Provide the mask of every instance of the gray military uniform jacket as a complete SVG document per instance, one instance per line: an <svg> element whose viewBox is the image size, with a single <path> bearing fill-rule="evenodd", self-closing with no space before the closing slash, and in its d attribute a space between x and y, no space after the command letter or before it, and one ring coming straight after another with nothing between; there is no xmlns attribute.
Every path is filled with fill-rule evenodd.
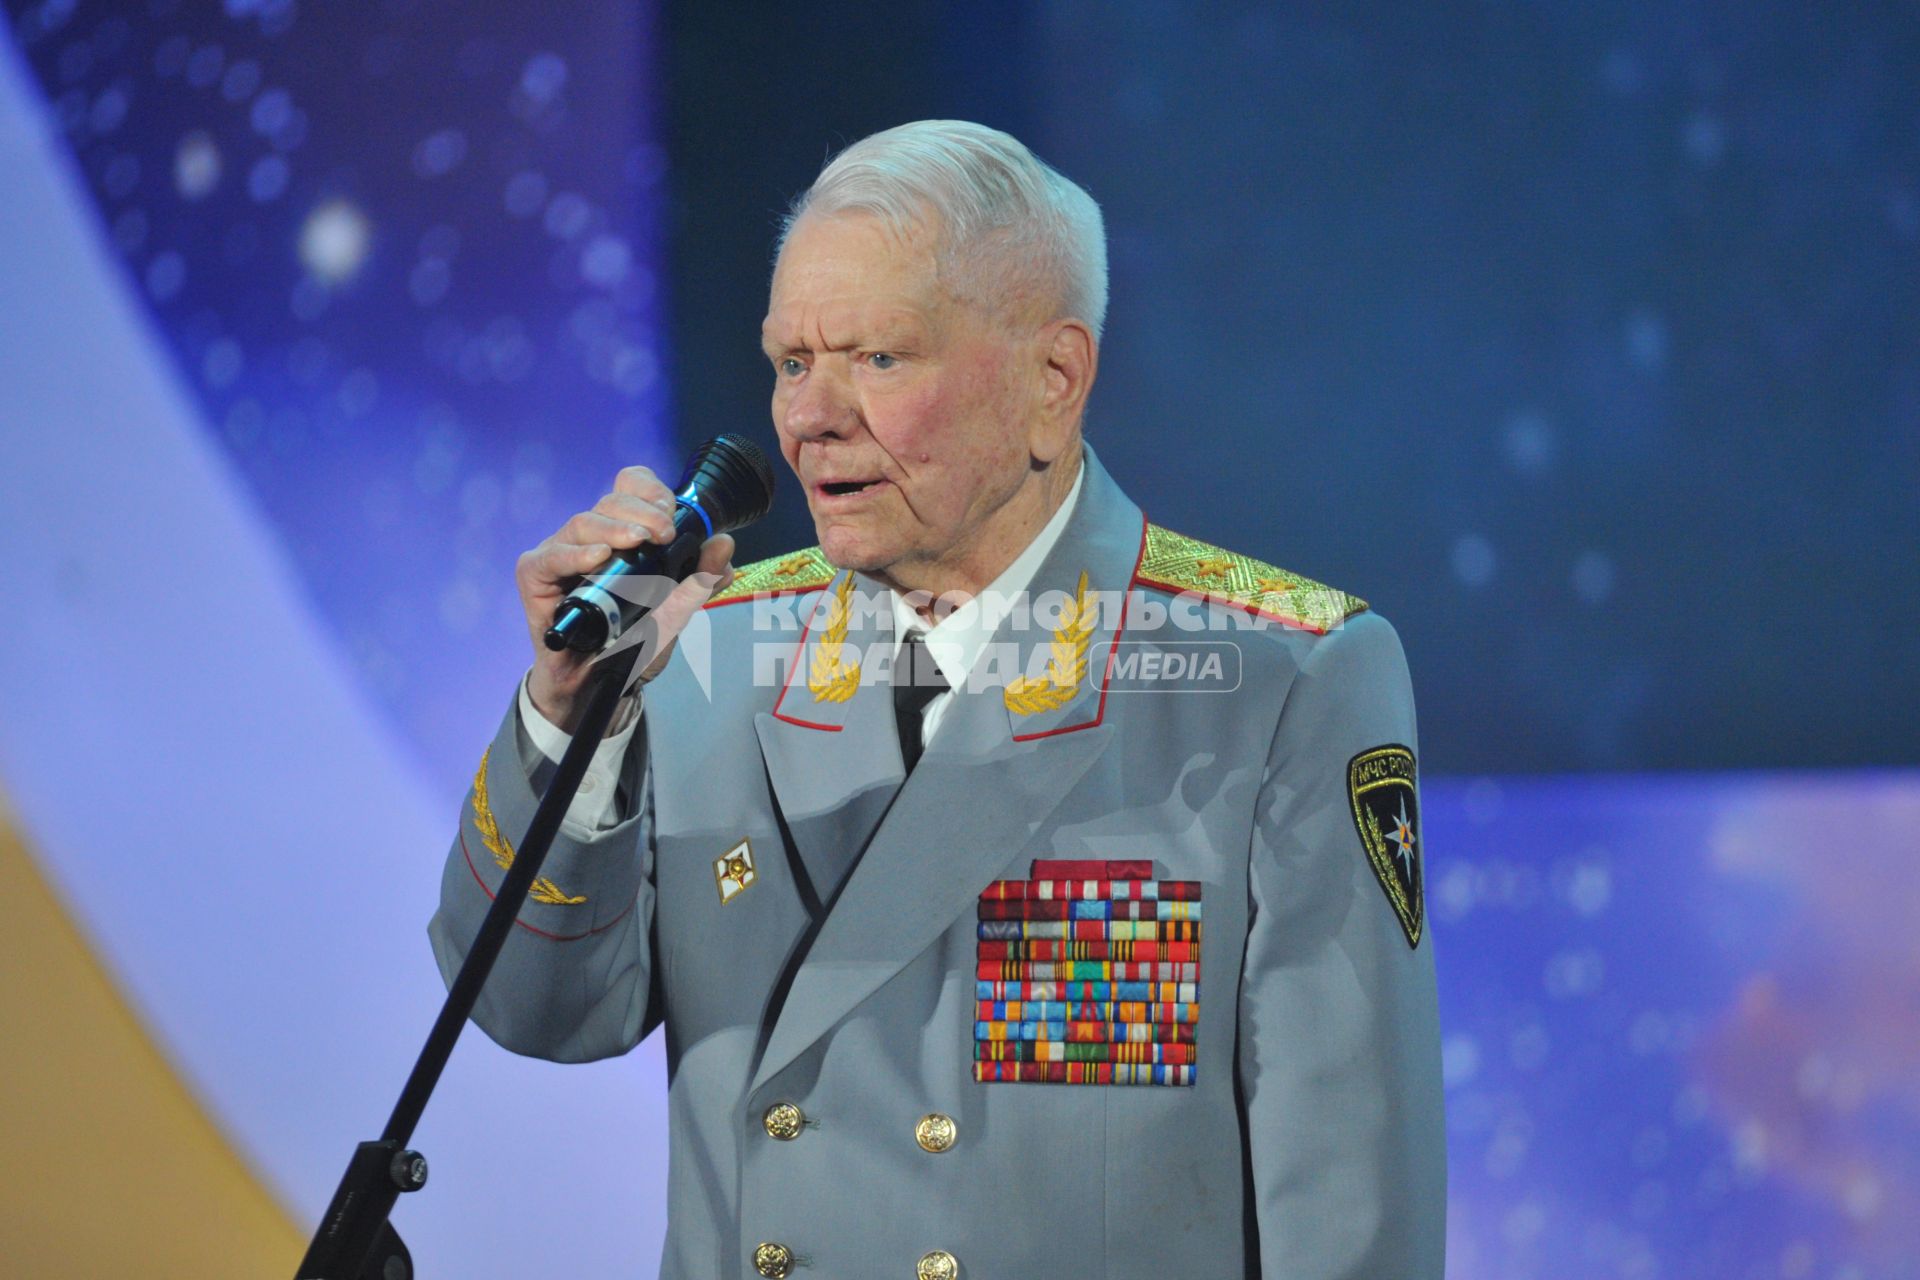
<svg viewBox="0 0 1920 1280"><path fill-rule="evenodd" d="M558 837L474 1017L511 1051L569 1062L622 1054L664 1024L670 1079L669 1228L661 1276L1152 1278L1260 1275L1291 1280L1439 1280L1443 1264L1445 1169L1433 947L1423 933L1413 705L1403 654L1391 626L1342 593L1150 525L1089 453L1079 504L1034 579L1032 617L1017 610L995 639L1004 679L960 691L906 784L883 667L894 640L882 590L806 551L745 568L648 691L624 769L622 822L587 841ZM471 791L429 932L444 975L454 972L536 804L517 710L510 708ZM710 653L705 690L690 645Z"/></svg>

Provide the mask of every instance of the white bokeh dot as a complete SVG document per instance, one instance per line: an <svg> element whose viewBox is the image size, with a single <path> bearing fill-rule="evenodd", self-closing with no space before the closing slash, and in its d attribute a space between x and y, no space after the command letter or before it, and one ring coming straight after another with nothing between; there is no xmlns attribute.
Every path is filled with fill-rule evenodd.
<svg viewBox="0 0 1920 1280"><path fill-rule="evenodd" d="M1629 316L1624 327L1625 344L1631 361L1639 368L1649 371L1658 371L1666 365L1668 350L1668 333L1665 321L1657 313L1642 309Z"/></svg>
<svg viewBox="0 0 1920 1280"><path fill-rule="evenodd" d="M95 135L106 135L118 129L125 120L130 106L130 94L126 87L116 84L103 91L94 101L89 112L89 126Z"/></svg>
<svg viewBox="0 0 1920 1280"><path fill-rule="evenodd" d="M1564 893L1569 904L1577 914L1589 917L1596 916L1605 910L1611 900L1612 892L1611 872L1604 861L1590 859L1577 862L1569 872Z"/></svg>
<svg viewBox="0 0 1920 1280"><path fill-rule="evenodd" d="M1484 587L1492 581L1496 571L1495 554L1491 543L1483 536L1476 534L1465 534L1456 539L1451 550L1450 559L1454 575L1464 585L1475 588Z"/></svg>
<svg viewBox="0 0 1920 1280"><path fill-rule="evenodd" d="M352 201L337 197L323 202L310 211L303 223L299 234L298 249L300 260L314 279L330 285L338 285L352 278L365 263L371 247L371 226L365 214Z"/></svg>
<svg viewBox="0 0 1920 1280"><path fill-rule="evenodd" d="M1615 570L1612 560L1602 552L1590 550L1583 553L1576 561L1571 574L1571 583L1575 594L1585 605L1594 606L1604 604L1612 595L1615 583Z"/></svg>
<svg viewBox="0 0 1920 1280"><path fill-rule="evenodd" d="M1530 410L1514 413L1504 424L1501 441L1503 454L1509 465L1518 473L1532 475L1543 473L1551 468L1557 453L1557 440L1551 423L1543 414Z"/></svg>
<svg viewBox="0 0 1920 1280"><path fill-rule="evenodd" d="M439 130L421 140L415 148L412 159L413 172L424 179L443 176L458 168L466 157L468 145L465 133L461 129L451 127Z"/></svg>
<svg viewBox="0 0 1920 1280"><path fill-rule="evenodd" d="M1604 961L1597 949L1589 948L1564 948L1550 957L1543 971L1543 984L1550 997L1562 1000L1578 999L1595 994L1600 990L1604 979Z"/></svg>
<svg viewBox="0 0 1920 1280"><path fill-rule="evenodd" d="M544 224L549 234L562 239L574 239L586 230L592 218L593 208L582 196L572 192L562 192L555 195L548 204L544 220Z"/></svg>
<svg viewBox="0 0 1920 1280"><path fill-rule="evenodd" d="M1535 1022L1514 1030L1509 1039L1509 1056L1513 1066L1522 1071L1536 1070L1545 1064L1549 1055L1550 1043L1546 1029Z"/></svg>
<svg viewBox="0 0 1920 1280"><path fill-rule="evenodd" d="M604 233L592 237L583 249L581 255L581 275L589 284L604 288L615 288L627 278L632 262L632 250L624 238L611 234Z"/></svg>
<svg viewBox="0 0 1920 1280"><path fill-rule="evenodd" d="M1724 128L1719 120L1710 114L1700 113L1690 118L1683 132L1682 139L1684 148L1690 157L1702 167L1710 167L1718 163L1723 154L1725 146Z"/></svg>
<svg viewBox="0 0 1920 1280"><path fill-rule="evenodd" d="M179 194L189 200L203 199L212 192L219 182L223 168L223 158L219 147L210 134L203 130L194 130L183 136L176 147L173 166L174 184Z"/></svg>
<svg viewBox="0 0 1920 1280"><path fill-rule="evenodd" d="M1470 1083L1478 1074L1480 1063L1480 1052L1477 1040L1471 1035L1464 1033L1454 1033L1443 1039L1441 1060L1444 1085L1450 1088Z"/></svg>
<svg viewBox="0 0 1920 1280"><path fill-rule="evenodd" d="M530 58L523 69L519 84L520 91L536 104L545 105L553 101L564 88L568 75L567 64L561 56L552 52L541 52Z"/></svg>
<svg viewBox="0 0 1920 1280"><path fill-rule="evenodd" d="M285 89L276 88L260 93L249 110L249 122L255 132L264 137L270 137L284 128L291 118L294 110L290 94Z"/></svg>

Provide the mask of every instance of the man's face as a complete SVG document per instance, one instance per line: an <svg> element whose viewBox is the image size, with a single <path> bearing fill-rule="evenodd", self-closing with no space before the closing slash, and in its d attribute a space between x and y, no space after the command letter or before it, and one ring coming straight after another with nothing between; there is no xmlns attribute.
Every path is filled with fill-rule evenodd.
<svg viewBox="0 0 1920 1280"><path fill-rule="evenodd" d="M876 216L805 215L793 229L776 265L762 343L776 374L772 411L783 454L805 488L821 548L833 563L901 580L927 578L966 555L1030 474L1027 424L1035 382L1022 363L1022 345L980 309L952 299L937 280L933 231L924 227L903 243Z"/></svg>

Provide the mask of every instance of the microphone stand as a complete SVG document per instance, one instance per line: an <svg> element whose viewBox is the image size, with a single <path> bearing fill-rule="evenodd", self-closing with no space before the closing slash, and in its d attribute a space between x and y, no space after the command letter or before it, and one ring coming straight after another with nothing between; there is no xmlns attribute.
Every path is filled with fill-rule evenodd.
<svg viewBox="0 0 1920 1280"><path fill-rule="evenodd" d="M602 739L643 645L629 645L602 659L587 681L585 709L492 903L461 966L380 1139L359 1144L296 1272L295 1280L411 1280L415 1273L410 1255L388 1218L399 1195L423 1188L428 1173L425 1157L406 1147L549 850L550 845Z"/></svg>

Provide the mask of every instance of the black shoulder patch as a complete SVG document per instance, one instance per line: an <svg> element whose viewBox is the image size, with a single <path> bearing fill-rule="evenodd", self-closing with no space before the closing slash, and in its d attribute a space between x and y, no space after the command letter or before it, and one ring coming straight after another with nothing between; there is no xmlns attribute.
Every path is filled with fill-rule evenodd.
<svg viewBox="0 0 1920 1280"><path fill-rule="evenodd" d="M1415 756L1407 747L1391 743L1357 754L1348 764L1348 789L1352 812L1366 856L1399 921L1410 947L1417 947L1423 930L1423 874L1421 864Z"/></svg>

